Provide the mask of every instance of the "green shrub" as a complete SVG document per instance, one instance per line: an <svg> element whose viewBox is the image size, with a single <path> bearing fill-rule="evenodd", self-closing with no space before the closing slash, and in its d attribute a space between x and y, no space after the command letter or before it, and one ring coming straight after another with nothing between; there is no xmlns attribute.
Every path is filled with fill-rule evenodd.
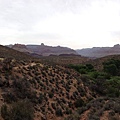
<svg viewBox="0 0 120 120"><path fill-rule="evenodd" d="M120 95L120 77L113 77L109 80L107 80L105 84L106 88L106 93L107 91L108 96L113 97L119 97Z"/></svg>
<svg viewBox="0 0 120 120"><path fill-rule="evenodd" d="M94 71L94 66L91 64L86 64L87 70L90 71Z"/></svg>
<svg viewBox="0 0 120 120"><path fill-rule="evenodd" d="M105 65L104 67L104 71L112 75L116 75L118 70L115 64L111 64L109 65Z"/></svg>
<svg viewBox="0 0 120 120"><path fill-rule="evenodd" d="M83 74L87 74L89 72L94 71L94 66L90 64L82 65L83 64L78 65L74 65L72 64L70 65L69 66L69 67L74 69L80 73Z"/></svg>
<svg viewBox="0 0 120 120"><path fill-rule="evenodd" d="M110 74L116 76L114 75L119 75L120 73L120 60L112 59L108 60L107 61L103 63L103 67L104 71Z"/></svg>
<svg viewBox="0 0 120 120"><path fill-rule="evenodd" d="M96 79L97 77L98 79L99 73L100 72L95 71L94 72L90 72L89 74L91 77Z"/></svg>

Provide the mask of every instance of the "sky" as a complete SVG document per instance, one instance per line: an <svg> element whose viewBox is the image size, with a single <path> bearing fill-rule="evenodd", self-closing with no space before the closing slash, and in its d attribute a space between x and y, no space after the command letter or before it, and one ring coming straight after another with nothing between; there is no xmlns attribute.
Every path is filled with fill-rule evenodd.
<svg viewBox="0 0 120 120"><path fill-rule="evenodd" d="M69 47L75 49L87 48L94 47L99 47L112 46L120 43L120 0L0 0L0 44L5 45L18 43L21 44L38 44L44 43L45 45L56 46L60 45L61 46Z"/></svg>

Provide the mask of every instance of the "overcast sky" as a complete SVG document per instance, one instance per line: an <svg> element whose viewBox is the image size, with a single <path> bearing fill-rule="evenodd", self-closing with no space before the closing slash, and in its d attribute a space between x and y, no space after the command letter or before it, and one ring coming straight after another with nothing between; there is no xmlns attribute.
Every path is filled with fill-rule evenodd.
<svg viewBox="0 0 120 120"><path fill-rule="evenodd" d="M115 44L119 44L120 42L120 0L0 0L0 44L6 45L7 44L12 44L16 43L25 44L39 44L43 43L47 45L56 46L61 45L59 46L64 46L73 48L74 49L90 47L96 46L112 46Z"/></svg>

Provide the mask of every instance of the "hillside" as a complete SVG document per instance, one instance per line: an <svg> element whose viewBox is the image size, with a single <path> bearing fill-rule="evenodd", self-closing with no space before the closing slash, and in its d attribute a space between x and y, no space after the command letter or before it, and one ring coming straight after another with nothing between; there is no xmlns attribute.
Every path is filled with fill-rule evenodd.
<svg viewBox="0 0 120 120"><path fill-rule="evenodd" d="M116 119L114 120L119 120L120 116L120 93L119 89L120 83L120 57L118 56L113 57L111 56L104 58L99 59L102 67L102 70L96 69L96 64L99 64L98 60L94 60L93 64L84 58L86 60L79 61L81 56L77 56L78 58L73 57L69 56L62 56L62 58L56 58L56 56L51 56L40 59L34 60L27 60L23 57L25 54L19 52L6 47L1 46L3 53L1 51L1 56L6 55L0 59L0 106L1 114L0 120L61 120L111 120ZM64 58L67 63L63 65L64 61L60 62ZM111 66L115 68L111 70ZM22 59L16 59L20 57ZM75 58L73 61L70 61L74 58ZM8 57L12 56L12 58Z"/></svg>
<svg viewBox="0 0 120 120"><path fill-rule="evenodd" d="M23 53L12 49L5 46L0 45L0 58L14 58L18 60L29 60L34 59L32 57Z"/></svg>
<svg viewBox="0 0 120 120"><path fill-rule="evenodd" d="M90 60L86 61L86 63L90 63L91 64L98 70L102 70L103 68L102 64L104 64L102 63L110 59L116 59L120 60L120 55L110 55L108 56L107 56L99 58L93 60L89 59Z"/></svg>
<svg viewBox="0 0 120 120"><path fill-rule="evenodd" d="M20 100L29 99L33 106L35 111L35 118L33 119L37 120L37 119L41 120L46 117L49 119L55 119L55 120L59 119L63 120L63 117L67 116L73 112L77 107L76 103L78 100L82 101L82 104L90 99L95 98L92 96L96 93L92 93L87 86L83 84L83 83L80 79L80 75L76 72L74 70L70 70L70 69L55 65L56 66L51 66L45 65L41 63L31 62L32 63L15 61L12 60L6 63L6 59L0 62L1 66L0 71L0 83L1 89L0 87L2 104L3 102L7 104L7 106L10 106L12 102L16 102Z"/></svg>
<svg viewBox="0 0 120 120"><path fill-rule="evenodd" d="M7 46L10 47L14 49L22 52L29 53L33 55L36 54L40 56L46 56L53 55L68 54L73 54L77 55L77 52L75 50L65 47L63 47L59 46L55 47L44 45L43 43L40 45L25 45L17 44L8 46L10 45Z"/></svg>
<svg viewBox="0 0 120 120"><path fill-rule="evenodd" d="M66 66L70 64L80 64L81 62L81 64L86 62L90 60L89 58L80 56L81 55L77 55L69 54L71 55L66 54L68 55L64 54L66 55L55 56L51 55L53 56L48 56L40 57L41 61L42 61L48 64L50 63L53 64L57 64Z"/></svg>
<svg viewBox="0 0 120 120"><path fill-rule="evenodd" d="M120 53L120 45L118 44L116 45L115 45L112 47L97 47L82 49L80 50L76 50L79 55L80 53L80 55L92 58L98 58L110 55L119 55Z"/></svg>

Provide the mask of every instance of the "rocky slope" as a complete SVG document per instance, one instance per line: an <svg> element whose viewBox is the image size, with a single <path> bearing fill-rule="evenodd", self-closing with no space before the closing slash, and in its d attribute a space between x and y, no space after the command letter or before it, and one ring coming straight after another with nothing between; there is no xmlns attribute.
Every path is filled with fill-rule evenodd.
<svg viewBox="0 0 120 120"><path fill-rule="evenodd" d="M56 65L52 66L43 64L39 62L26 62L13 60L11 60L4 59L0 61L1 68L0 69L0 80L1 100L1 104L5 104L10 107L12 103L15 102L22 100L27 99L32 103L34 110L34 116L35 114L34 120L42 120L47 118L49 120L63 120L63 118L67 116L76 110L76 108L80 105L80 106L85 103L91 99L93 99L95 95L88 87L88 86L84 85L81 79L79 74L73 70L59 66ZM82 102L79 104L78 101Z"/></svg>

